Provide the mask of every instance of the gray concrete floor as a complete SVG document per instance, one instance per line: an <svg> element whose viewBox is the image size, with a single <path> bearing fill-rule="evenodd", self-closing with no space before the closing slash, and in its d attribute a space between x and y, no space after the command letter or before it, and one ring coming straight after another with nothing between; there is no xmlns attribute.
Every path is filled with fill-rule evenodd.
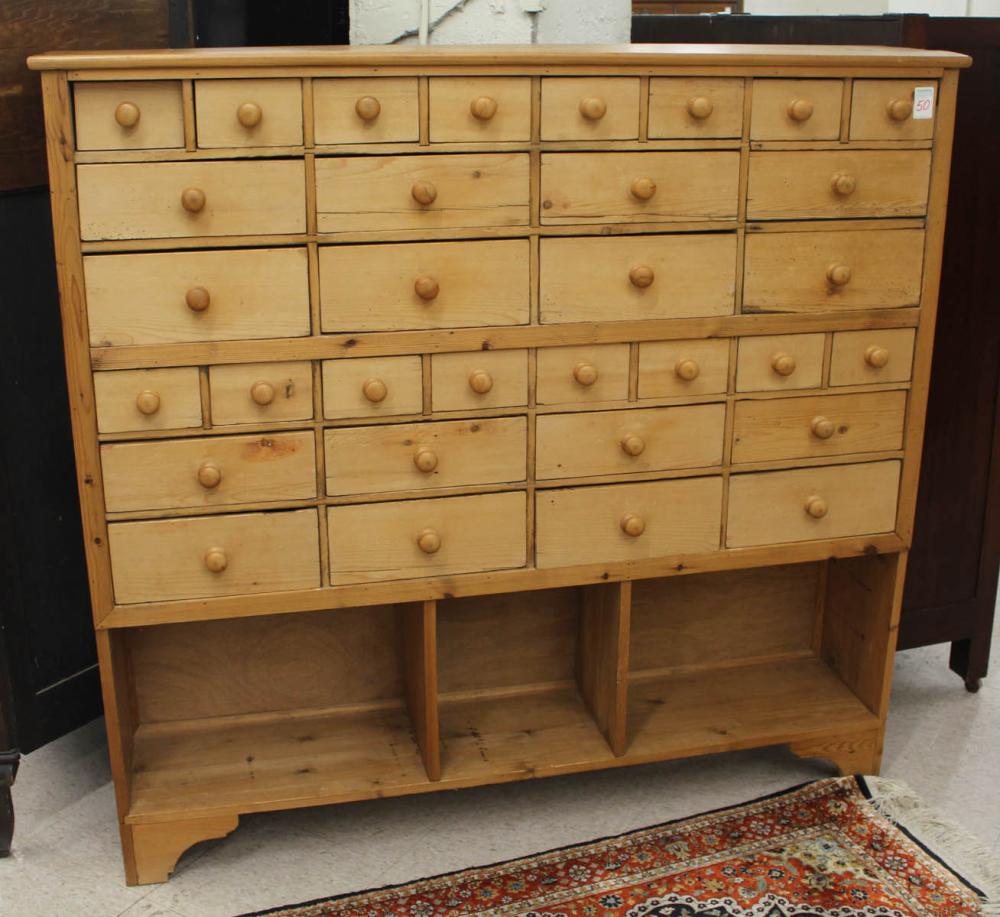
<svg viewBox="0 0 1000 917"><path fill-rule="evenodd" d="M769 749L486 788L244 817L237 831L223 841L200 844L185 855L172 879L164 885L128 888L124 884L102 722L96 721L24 758L14 791L18 822L12 858L0 861L0 915L79 917L215 917L411 880L437 873L484 864L615 833L734 803L832 773L822 762L797 760L784 749ZM947 647L934 647L898 654L882 775L907 781L926 800L971 831L1000 856L1000 632L994 643L993 674L977 695L967 694L960 680L947 669Z"/></svg>

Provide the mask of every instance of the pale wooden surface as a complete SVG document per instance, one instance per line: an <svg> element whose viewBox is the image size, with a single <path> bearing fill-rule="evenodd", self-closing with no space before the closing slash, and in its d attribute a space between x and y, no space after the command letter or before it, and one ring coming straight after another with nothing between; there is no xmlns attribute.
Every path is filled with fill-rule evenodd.
<svg viewBox="0 0 1000 917"><path fill-rule="evenodd" d="M422 602L397 607L397 628L400 665L403 671L408 712L414 725L414 731L428 780L435 781L440 779L440 733L438 708L437 623L436 602Z"/></svg>
<svg viewBox="0 0 1000 917"><path fill-rule="evenodd" d="M429 80L430 142L475 142L528 141L531 136L531 80L525 77L434 77ZM487 120L476 117L471 110L472 103L480 98L492 99L496 104L495 113Z"/></svg>
<svg viewBox="0 0 1000 917"><path fill-rule="evenodd" d="M628 391L629 347L626 343L577 347L561 347L540 349L537 354L536 400L540 404L585 403L625 399ZM596 374L596 380L586 385L577 380L575 370L580 367L592 367ZM580 372L581 378L591 378Z"/></svg>
<svg viewBox="0 0 1000 917"><path fill-rule="evenodd" d="M290 362L286 363L238 364L209 367L212 424L216 425L268 423L282 421L304 420L313 418L312 368L309 362ZM265 404L257 403L250 391L261 382L270 387L274 393L273 400Z"/></svg>
<svg viewBox="0 0 1000 917"><path fill-rule="evenodd" d="M525 405L528 399L528 353L525 349L489 352L482 351L431 355L432 405L434 411L474 410ZM473 388L470 381L473 374L487 373L491 384L488 391L481 393Z"/></svg>
<svg viewBox="0 0 1000 917"><path fill-rule="evenodd" d="M675 138L692 139L737 138L741 136L743 122L744 80L739 78L685 77L654 77L650 79L649 94L648 133L650 138ZM708 99L712 111L705 117L693 117L688 106L693 99Z"/></svg>
<svg viewBox="0 0 1000 917"><path fill-rule="evenodd" d="M887 383L908 381L911 377L913 358L915 333L913 329L886 329L877 331L857 331L837 332L833 336L830 377L830 386L861 384L874 382ZM888 352L888 362L882 367L871 366L866 360L866 354L871 347L881 348Z"/></svg>
<svg viewBox="0 0 1000 917"><path fill-rule="evenodd" d="M180 81L147 82L143 81L122 81L113 83L76 84L73 94L75 113L76 143L79 150L183 148L184 134ZM118 106L126 102L134 104L139 110L139 120L131 126L121 126L115 116Z"/></svg>
<svg viewBox="0 0 1000 917"><path fill-rule="evenodd" d="M639 123L639 79L616 77L575 77L571 78L546 78L542 80L541 105L542 109L541 140L589 140L634 139L638 137ZM581 114L580 105L585 99L599 99L606 105L606 113L597 120L588 119Z"/></svg>
<svg viewBox="0 0 1000 917"><path fill-rule="evenodd" d="M799 80L777 79L773 80L755 80L752 89L750 136L751 140L836 140L840 132L841 107L843 80ZM798 121L790 117L788 111L789 105L798 100L808 102L814 107L808 120Z"/></svg>
<svg viewBox="0 0 1000 917"><path fill-rule="evenodd" d="M888 112L889 105L895 100L909 100L912 105L913 90L917 87L931 87L935 89L935 104L937 104L937 80L868 80L853 80L850 131L850 140L930 140L933 136L936 119L914 119L910 117L900 120L893 119Z"/></svg>
<svg viewBox="0 0 1000 917"><path fill-rule="evenodd" d="M416 141L419 135L417 78L412 77L388 77L378 78L318 79L313 81L313 100L315 124L315 142L319 144L374 143ZM359 99L372 98L378 102L380 111L374 119L366 120L359 116L356 109Z"/></svg>
<svg viewBox="0 0 1000 917"><path fill-rule="evenodd" d="M198 369L193 367L116 371L94 374L94 387L98 432L105 433L193 428L201 426L203 420L199 388ZM137 407L137 399L144 393L150 393L156 398L149 404L158 403L155 412L146 414Z"/></svg>
<svg viewBox="0 0 1000 917"><path fill-rule="evenodd" d="M423 405L421 360L419 356L392 357L326 361L322 366L323 413L326 418L376 417L419 413ZM383 400L374 403L365 397L363 387L368 379L382 380L387 390Z"/></svg>
<svg viewBox="0 0 1000 917"><path fill-rule="evenodd" d="M722 393L727 390L729 371L729 342L724 340L701 340L657 341L639 343L638 354L638 398L678 397ZM693 362L698 374L691 380L678 374L678 368L681 363L688 364L687 372Z"/></svg>
<svg viewBox="0 0 1000 917"><path fill-rule="evenodd" d="M290 79L241 79L237 80L198 80L194 82L197 140L198 148L284 146L295 146L303 143L302 93L300 80ZM238 118L238 110L244 103L252 103L258 106L262 116L259 123L251 127L244 126ZM253 185L246 190L253 194Z"/></svg>
<svg viewBox="0 0 1000 917"><path fill-rule="evenodd" d="M736 388L737 392L768 391L817 387L821 384L825 336L821 334L798 334L740 338L738 346ZM778 354L788 355L796 361L794 371L787 375L780 374L773 369L772 362Z"/></svg>

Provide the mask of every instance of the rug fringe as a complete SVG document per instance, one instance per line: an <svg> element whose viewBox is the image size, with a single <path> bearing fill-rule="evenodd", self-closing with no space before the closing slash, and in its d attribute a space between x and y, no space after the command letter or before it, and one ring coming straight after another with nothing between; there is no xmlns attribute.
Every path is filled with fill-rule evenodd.
<svg viewBox="0 0 1000 917"><path fill-rule="evenodd" d="M871 802L876 811L907 830L932 850L953 869L965 877L984 893L982 917L1000 917L1000 859L994 856L980 840L956 823L943 816L926 803L903 781L867 776L865 780L871 793Z"/></svg>

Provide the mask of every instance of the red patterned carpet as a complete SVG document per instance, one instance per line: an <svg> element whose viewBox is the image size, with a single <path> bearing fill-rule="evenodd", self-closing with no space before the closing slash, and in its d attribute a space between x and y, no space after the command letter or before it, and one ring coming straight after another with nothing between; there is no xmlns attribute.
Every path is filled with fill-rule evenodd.
<svg viewBox="0 0 1000 917"><path fill-rule="evenodd" d="M877 810L867 785L861 777L824 780L746 804L622 835L492 866L454 873L399 886L261 912L286 917L440 917L451 915L525 915L532 917L820 917L977 917L995 911L983 904L979 891Z"/></svg>

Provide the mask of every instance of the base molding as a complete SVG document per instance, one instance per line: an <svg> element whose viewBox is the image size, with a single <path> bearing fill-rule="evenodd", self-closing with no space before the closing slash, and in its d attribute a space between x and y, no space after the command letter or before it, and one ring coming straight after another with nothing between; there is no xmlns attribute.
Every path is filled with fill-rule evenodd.
<svg viewBox="0 0 1000 917"><path fill-rule="evenodd" d="M792 753L801 758L821 758L832 762L838 769L841 775L865 774L876 775L880 772L882 752L881 731L875 730L821 739L790 743L788 747Z"/></svg>
<svg viewBox="0 0 1000 917"><path fill-rule="evenodd" d="M121 826L122 843L125 854L126 880L128 885L139 885L161 883L166 881L183 853L193 845L203 841L225 837L238 826L239 815L223 815L210 817L176 821Z"/></svg>

